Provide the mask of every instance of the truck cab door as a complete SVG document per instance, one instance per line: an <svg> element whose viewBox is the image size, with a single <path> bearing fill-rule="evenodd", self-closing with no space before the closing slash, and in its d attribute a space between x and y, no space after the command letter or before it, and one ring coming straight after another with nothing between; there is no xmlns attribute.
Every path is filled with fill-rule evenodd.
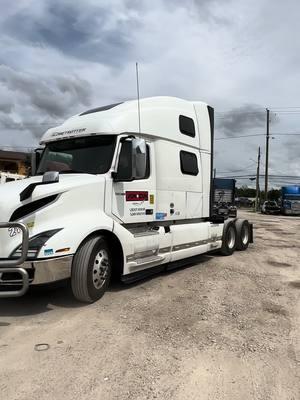
<svg viewBox="0 0 300 400"><path fill-rule="evenodd" d="M128 139L119 142L119 154L117 162L116 172L113 174L112 191L112 214L116 217L123 223L146 223L154 220L155 212L155 180L154 157L154 152L151 151L152 147L151 143L145 143L145 152L146 162L144 172L139 169L139 151L136 150L136 145L135 141L140 139Z"/></svg>

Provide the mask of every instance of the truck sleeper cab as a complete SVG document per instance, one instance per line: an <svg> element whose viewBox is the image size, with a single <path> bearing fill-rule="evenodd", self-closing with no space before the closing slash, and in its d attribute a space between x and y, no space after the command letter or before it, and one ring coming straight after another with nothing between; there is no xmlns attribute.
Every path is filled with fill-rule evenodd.
<svg viewBox="0 0 300 400"><path fill-rule="evenodd" d="M213 215L212 167L213 155L213 109L203 102L191 102L169 96L140 99L141 132L139 130L137 101L129 101L86 111L67 120L61 126L49 129L42 138L43 153L36 152L33 157L33 176L0 188L0 208L2 219L0 226L0 297L22 296L30 286L70 278L74 296L82 302L92 302L100 298L108 287L112 275L120 276L122 281L130 282L150 274L180 265L191 257L213 251L219 251L225 255L231 255L235 249L246 250L252 239L252 226L247 220L235 219L224 220L222 216Z"/></svg>

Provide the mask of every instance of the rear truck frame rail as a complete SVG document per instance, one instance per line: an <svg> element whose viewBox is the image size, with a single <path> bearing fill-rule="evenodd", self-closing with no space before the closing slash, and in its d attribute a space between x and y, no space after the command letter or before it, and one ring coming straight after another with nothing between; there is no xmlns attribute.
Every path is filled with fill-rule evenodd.
<svg viewBox="0 0 300 400"><path fill-rule="evenodd" d="M16 259L4 259L0 260L0 274L5 273L9 273L13 272L21 275L22 282L22 286L20 290L6 291L0 291L0 298L19 297L25 294L29 287L29 276L26 270L20 266L26 261L28 251L29 243L29 232L27 227L25 224L16 222L7 222L5 223L0 223L0 229L11 228L18 228L22 233L22 249L21 256Z"/></svg>

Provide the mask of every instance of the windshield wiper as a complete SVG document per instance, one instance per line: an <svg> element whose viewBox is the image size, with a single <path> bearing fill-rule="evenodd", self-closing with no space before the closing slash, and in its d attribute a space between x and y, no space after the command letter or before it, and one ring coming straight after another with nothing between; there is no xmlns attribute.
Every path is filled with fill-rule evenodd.
<svg viewBox="0 0 300 400"><path fill-rule="evenodd" d="M75 170L69 169L71 170L64 170L66 171L62 170L64 171L59 171L59 174L76 173L84 173L88 174L90 173L83 171Z"/></svg>
<svg viewBox="0 0 300 400"><path fill-rule="evenodd" d="M73 170L66 170L64 171L58 171L60 175L61 174L76 173L89 174L93 174L85 171ZM36 176L43 176L45 172L39 172L34 175Z"/></svg>

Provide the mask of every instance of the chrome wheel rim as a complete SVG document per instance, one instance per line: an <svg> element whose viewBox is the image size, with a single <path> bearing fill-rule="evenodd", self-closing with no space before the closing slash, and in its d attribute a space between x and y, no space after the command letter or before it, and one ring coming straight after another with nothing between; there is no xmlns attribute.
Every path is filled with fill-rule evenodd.
<svg viewBox="0 0 300 400"><path fill-rule="evenodd" d="M96 289L100 289L104 284L105 283L108 276L109 270L109 262L107 250L101 249L97 254L94 260L93 267L93 284Z"/></svg>
<svg viewBox="0 0 300 400"><path fill-rule="evenodd" d="M234 247L235 243L235 232L233 227L231 227L233 226L229 227L228 232L228 240L227 238L228 244L228 246L231 250Z"/></svg>
<svg viewBox="0 0 300 400"><path fill-rule="evenodd" d="M241 235L242 242L245 246L248 242L249 238L249 231L247 226L245 224L244 227L243 227Z"/></svg>

